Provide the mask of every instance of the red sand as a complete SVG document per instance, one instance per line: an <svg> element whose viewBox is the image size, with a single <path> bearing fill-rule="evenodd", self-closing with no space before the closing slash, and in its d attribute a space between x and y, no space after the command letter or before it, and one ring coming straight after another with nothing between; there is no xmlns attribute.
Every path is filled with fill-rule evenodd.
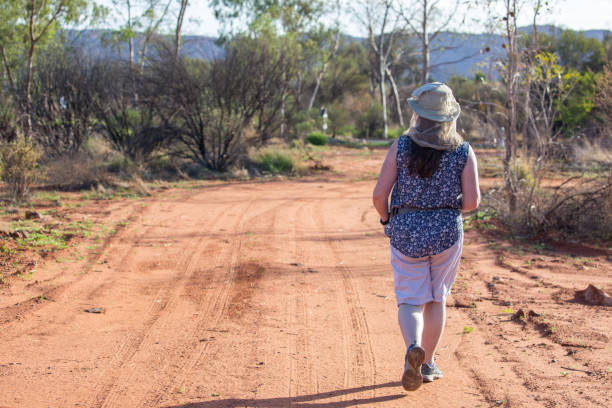
<svg viewBox="0 0 612 408"><path fill-rule="evenodd" d="M404 347L397 322L387 244L370 200L374 177L384 153L358 154L348 149L324 157L338 172L318 179L205 185L192 191L166 191L146 200L146 206L129 226L112 239L99 257L87 264L38 265L41 274L71 277L53 286L35 285L3 302L0 311L0 407L303 407L336 408L356 406L383 407L427 406L432 407L610 407L612 356L611 348L612 308L589 306L573 301L573 291L591 283L610 291L611 263L607 256L574 257L557 254L519 251L503 241L493 242L474 229L467 232L463 265L450 302L448 324L436 358L446 377L408 394L400 386ZM512 322L510 309L534 310L540 317ZM46 295L46 301L38 303L28 299L38 290ZM83 312L89 307L104 307L102 315Z"/></svg>

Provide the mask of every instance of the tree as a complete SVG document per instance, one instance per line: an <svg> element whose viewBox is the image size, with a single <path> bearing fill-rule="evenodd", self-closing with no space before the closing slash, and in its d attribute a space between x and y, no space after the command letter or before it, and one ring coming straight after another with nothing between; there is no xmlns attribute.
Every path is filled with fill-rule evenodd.
<svg viewBox="0 0 612 408"><path fill-rule="evenodd" d="M182 148L176 154L190 159L212 170L223 171L240 159L249 146L260 146L273 135L280 125L281 110L288 86L295 79L294 57L290 55L291 50L273 50L274 45L260 39L238 36L227 45L224 57L210 62L194 61L181 57L176 61L172 52L158 49L159 59L152 62L148 80L150 88L146 93L155 104L157 113L179 141ZM170 82L166 81L169 77L174 79Z"/></svg>
<svg viewBox="0 0 612 408"><path fill-rule="evenodd" d="M87 15L99 16L101 9L94 4L91 9L91 14L87 13L88 5L88 0L4 0L5 5L3 17L9 18L2 24L14 26L11 30L4 29L4 35L10 37L22 36L24 40L21 44L22 49L18 53L22 55L25 62L25 81L22 99L25 110L24 131L26 138L29 138L32 126L32 115L31 95L32 75L35 57L40 45L51 39L60 25L81 22ZM7 68L11 63L4 62L8 77L12 77ZM8 60L6 57L7 51L2 49L3 60Z"/></svg>
<svg viewBox="0 0 612 408"><path fill-rule="evenodd" d="M554 51L558 54L560 64L567 67L572 68L580 72L588 70L595 72L601 72L606 62L606 50L602 42L595 38L589 38L582 32L578 32L571 30L564 30L556 41Z"/></svg>
<svg viewBox="0 0 612 408"><path fill-rule="evenodd" d="M562 132L557 122L561 114L561 110L580 78L580 74L570 69L566 69L559 65L556 54L542 52L536 55L535 62L532 72L528 74L532 85L530 93L532 103L529 112L529 117L525 118L529 123L536 140L535 159L536 167L533 172L536 177L539 169L551 146Z"/></svg>
<svg viewBox="0 0 612 408"><path fill-rule="evenodd" d="M420 46L419 54L421 58L421 72L420 79L421 83L426 83L430 81L430 74L432 69L437 66L457 63L473 57L475 54L465 56L457 60L440 62L435 64L431 64L430 55L432 51L431 46L442 32L447 29L452 21L461 18L458 14L461 0L454 0L454 4L449 8L449 12L445 13L439 5L440 0L409 0L398 3L398 11L413 35L417 38ZM442 48L452 48L451 44L443 44Z"/></svg>
<svg viewBox="0 0 612 408"><path fill-rule="evenodd" d="M38 63L35 68L32 94L33 120L33 137L36 142L43 147L47 155L56 157L65 154L71 154L79 151L90 135L93 130L94 101L95 97L94 88L93 63L81 50L68 48L63 42L42 52Z"/></svg>
<svg viewBox="0 0 612 408"><path fill-rule="evenodd" d="M339 0L328 2L320 0L311 1L301 0L212 0L216 16L226 27L226 37L230 38L241 33L233 25L234 21L247 22L248 29L242 32L254 37L265 38L279 49L295 49L297 78L288 95L283 95L282 117L287 118L288 103L292 103L304 109L312 109L320 90L321 83L338 51L341 40L338 19L330 29L320 22L321 18L333 11L340 15L342 8ZM284 138L286 126L284 118L279 135Z"/></svg>
<svg viewBox="0 0 612 408"><path fill-rule="evenodd" d="M400 15L396 12L397 6L394 0L364 1L359 2L353 13L356 18L365 28L367 32L368 44L374 55L382 108L383 130L383 137L387 139L388 133L387 99L386 92L386 80L391 73L389 69L391 51L396 47L395 40L404 29L400 24ZM392 85L394 89L394 94L398 95L396 84L392 80ZM397 102L397 107L401 118L401 104Z"/></svg>
<svg viewBox="0 0 612 408"><path fill-rule="evenodd" d="M8 84L11 89L15 89L15 81L13 73L16 67L17 63L16 59L19 53L20 36L23 28L18 25L19 16L18 3L12 0L0 7L0 55L2 68L2 77Z"/></svg>
<svg viewBox="0 0 612 408"><path fill-rule="evenodd" d="M189 5L189 0L177 0L179 7L177 14L176 21L174 37L175 47L175 59L178 59L179 54L181 45L181 35L184 19L185 14L187 9Z"/></svg>
<svg viewBox="0 0 612 408"><path fill-rule="evenodd" d="M122 61L102 60L93 65L91 74L93 91L92 101L95 117L98 123L97 129L113 148L138 165L144 164L157 149L167 144L173 135L171 131L157 113L156 108L149 98L148 84L139 73L131 69Z"/></svg>
<svg viewBox="0 0 612 408"><path fill-rule="evenodd" d="M121 23L118 29L112 32L111 39L115 45L119 45L123 43L127 44L128 50L128 65L131 70L133 64L137 63L142 71L146 57L148 47L160 26L167 18L170 7L174 0L111 0L114 10L115 16ZM135 41L140 30L143 34L139 60L137 62L136 58Z"/></svg>

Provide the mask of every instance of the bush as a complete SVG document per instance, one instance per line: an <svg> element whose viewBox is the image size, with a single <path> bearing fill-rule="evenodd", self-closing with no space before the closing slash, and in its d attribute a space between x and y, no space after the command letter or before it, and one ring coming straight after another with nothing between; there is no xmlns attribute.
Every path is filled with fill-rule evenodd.
<svg viewBox="0 0 612 408"><path fill-rule="evenodd" d="M574 176L553 188L535 188L527 182L517 184L517 210L514 215L510 212L505 199L503 191L494 191L486 197L488 203L499 215L501 220L512 230L530 235L545 234L556 234L577 239L587 239L600 238L608 240L612 237L612 173L595 177Z"/></svg>
<svg viewBox="0 0 612 408"><path fill-rule="evenodd" d="M396 129L388 129L388 138L391 139L398 139L403 133L404 132L403 129L398 128Z"/></svg>
<svg viewBox="0 0 612 408"><path fill-rule="evenodd" d="M329 140L327 136L325 134L318 132L313 132L307 136L306 141L312 145L321 146L327 145Z"/></svg>
<svg viewBox="0 0 612 408"><path fill-rule="evenodd" d="M384 125L382 117L382 106L378 104L372 106L358 118L357 124L358 130L359 128L358 136L362 138L375 138L382 137L383 129Z"/></svg>
<svg viewBox="0 0 612 408"><path fill-rule="evenodd" d="M14 141L17 137L18 132L16 115L13 102L11 98L0 90L0 140L5 142Z"/></svg>
<svg viewBox="0 0 612 408"><path fill-rule="evenodd" d="M312 121L303 121L305 122L301 122L296 125L296 131L299 137L303 137L305 135L309 134L313 129L313 125Z"/></svg>
<svg viewBox="0 0 612 408"><path fill-rule="evenodd" d="M342 136L354 136L358 133L357 132L354 126L350 125L346 125L338 128L337 133L338 134Z"/></svg>
<svg viewBox="0 0 612 408"><path fill-rule="evenodd" d="M99 184L107 184L108 174L102 167L99 160L90 156L87 152L81 151L71 154L66 154L56 157L45 163L47 187L51 187L64 190L88 189L96 186Z"/></svg>
<svg viewBox="0 0 612 408"><path fill-rule="evenodd" d="M34 147L32 143L23 139L17 139L17 140L3 144L0 149L0 158L2 165L2 180L7 184L9 196L16 201L21 201L29 194L31 185L36 182L43 179L44 173L40 168L38 162L41 155Z"/></svg>
<svg viewBox="0 0 612 408"><path fill-rule="evenodd" d="M298 168L290 154L276 150L269 150L260 153L253 159L254 163L260 170L274 174L283 174L292 173Z"/></svg>

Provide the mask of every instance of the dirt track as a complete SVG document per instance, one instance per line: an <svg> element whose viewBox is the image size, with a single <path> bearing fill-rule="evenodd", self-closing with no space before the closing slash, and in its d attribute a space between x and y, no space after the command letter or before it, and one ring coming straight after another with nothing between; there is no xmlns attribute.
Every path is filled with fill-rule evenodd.
<svg viewBox="0 0 612 408"><path fill-rule="evenodd" d="M210 185L180 194L164 193L149 201L137 220L109 243L94 268L50 295L49 301L38 304L8 306L3 309L4 323L0 322L0 407L300 407L337 408L355 406L390 407L425 406L431 407L522 406L527 407L610 406L612 311L569 302L569 292L590 282L606 287L610 280L610 260L595 256L588 277L553 261L556 257L541 255L538 269L504 267L495 261L503 248L492 246L475 231L467 232L463 266L454 300L459 306L474 303L475 308L449 308L449 319L437 359L446 377L409 394L399 385L404 348L397 325L387 245L370 200L373 181L354 181L338 177L327 180L285 181ZM504 299L512 299L513 308L534 309L556 324L554 333L544 333L540 322L514 323L502 311ZM93 314L82 311L90 307L105 307L105 313ZM580 328L566 335L564 330L571 325ZM66 269L65 274L77 275L79 271Z"/></svg>

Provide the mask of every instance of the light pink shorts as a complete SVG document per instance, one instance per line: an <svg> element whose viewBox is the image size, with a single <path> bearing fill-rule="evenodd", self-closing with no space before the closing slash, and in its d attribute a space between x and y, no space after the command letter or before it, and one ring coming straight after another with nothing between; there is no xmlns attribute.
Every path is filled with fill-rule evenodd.
<svg viewBox="0 0 612 408"><path fill-rule="evenodd" d="M458 273L462 250L463 237L457 243L439 254L417 258L407 257L391 245L391 265L394 270L395 292L398 306L403 303L411 305L422 305L432 301L439 302L444 302L450 293L454 281Z"/></svg>

